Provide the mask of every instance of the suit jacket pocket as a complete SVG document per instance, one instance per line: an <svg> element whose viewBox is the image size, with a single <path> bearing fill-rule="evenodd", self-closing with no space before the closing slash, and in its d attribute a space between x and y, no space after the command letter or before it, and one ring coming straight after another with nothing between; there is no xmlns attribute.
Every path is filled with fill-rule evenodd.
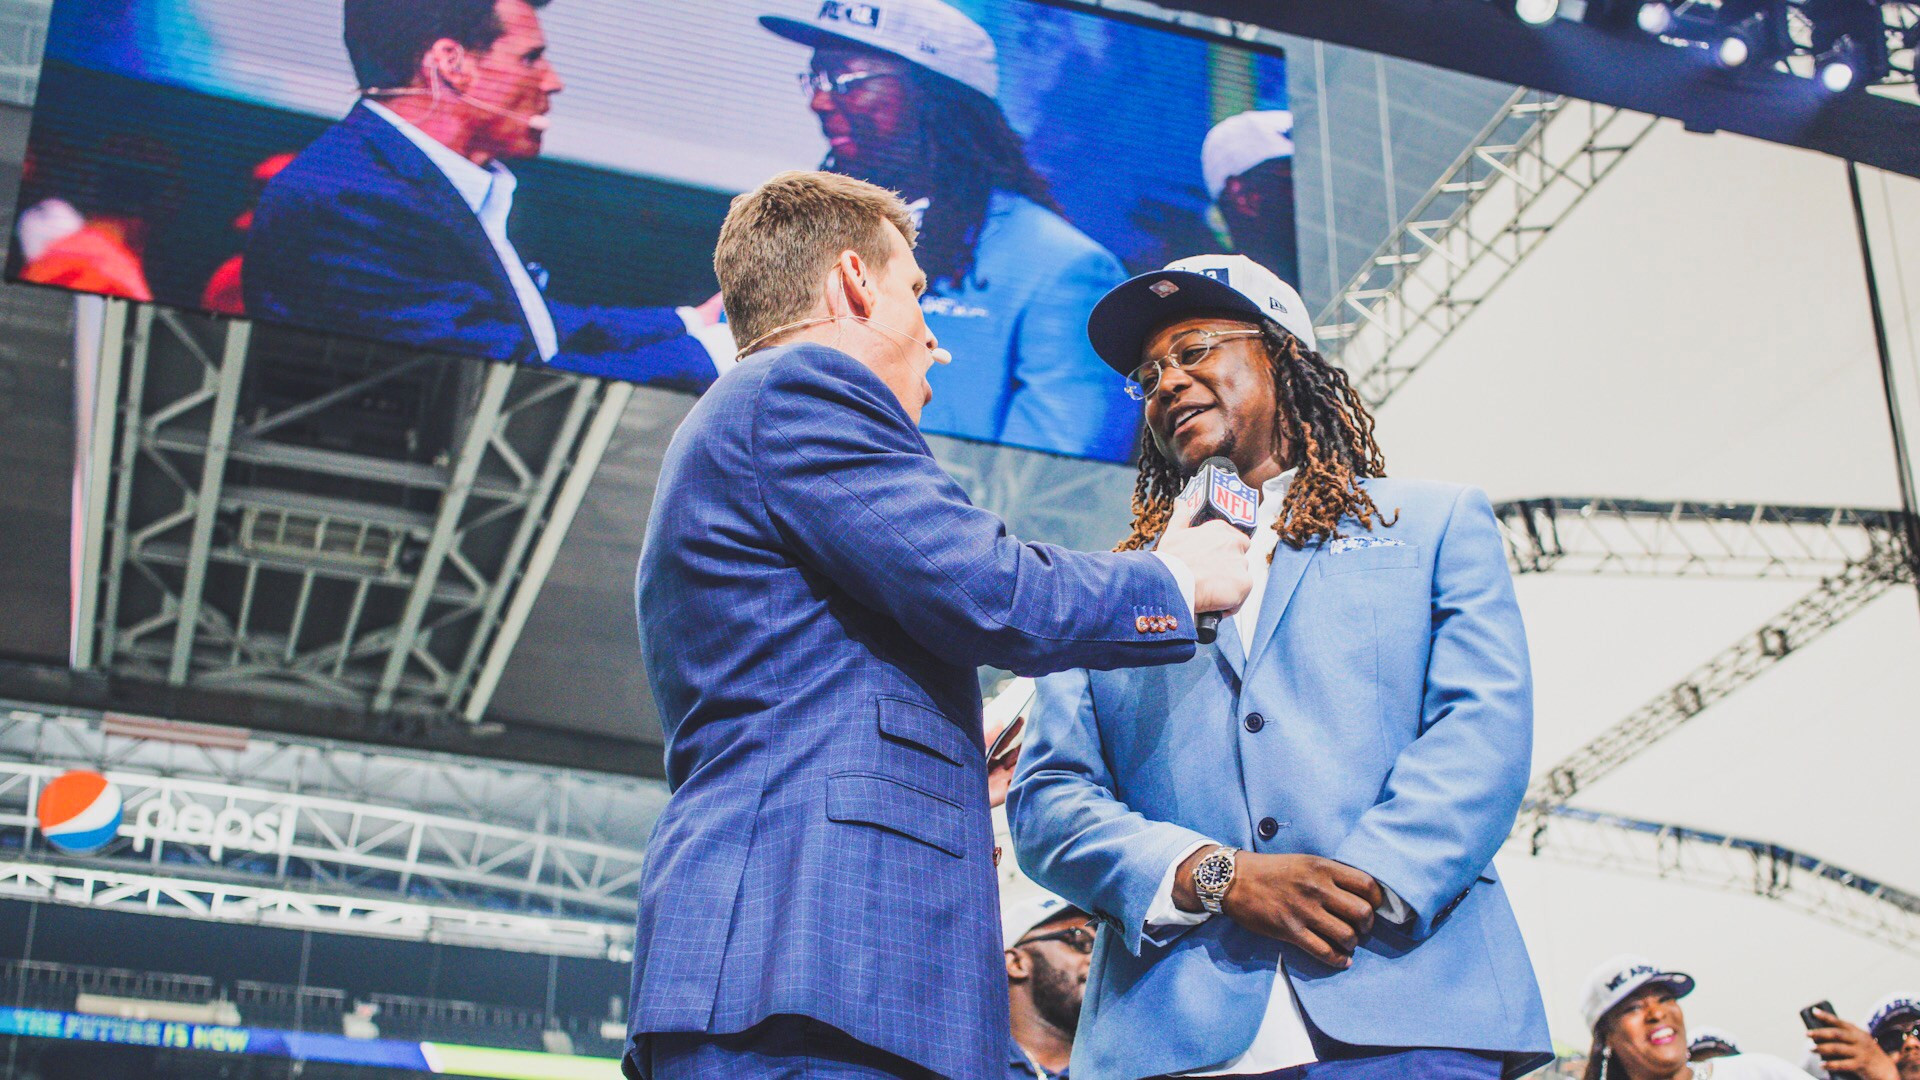
<svg viewBox="0 0 1920 1080"><path fill-rule="evenodd" d="M826 816L833 821L874 826L909 837L959 858L964 856L964 812L960 806L889 777L860 774L831 775L827 781Z"/></svg>
<svg viewBox="0 0 1920 1080"><path fill-rule="evenodd" d="M972 758L978 758L983 754L944 713L901 698L883 697L878 699L878 722L881 733L887 737L940 757L956 766L963 766Z"/></svg>
<svg viewBox="0 0 1920 1080"><path fill-rule="evenodd" d="M1316 560L1323 577L1359 571L1382 569L1415 567L1419 565L1420 551L1414 545L1396 545L1371 547L1335 555L1324 555Z"/></svg>

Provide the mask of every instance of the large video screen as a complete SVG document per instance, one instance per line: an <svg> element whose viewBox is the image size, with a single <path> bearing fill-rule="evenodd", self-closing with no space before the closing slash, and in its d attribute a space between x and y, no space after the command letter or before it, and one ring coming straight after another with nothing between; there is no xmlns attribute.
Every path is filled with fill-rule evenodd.
<svg viewBox="0 0 1920 1080"><path fill-rule="evenodd" d="M1297 281L1285 67L1280 55L1029 0L535 0L55 0L8 269L10 279L277 322L476 358L510 360L698 392L734 360L710 259L730 198L783 169L826 167L898 189L920 218L928 324L957 359L929 375L936 395L921 424L929 432L1108 461L1131 457L1140 411L1085 341L1085 317L1102 292L1128 275L1203 251L1240 250Z"/></svg>

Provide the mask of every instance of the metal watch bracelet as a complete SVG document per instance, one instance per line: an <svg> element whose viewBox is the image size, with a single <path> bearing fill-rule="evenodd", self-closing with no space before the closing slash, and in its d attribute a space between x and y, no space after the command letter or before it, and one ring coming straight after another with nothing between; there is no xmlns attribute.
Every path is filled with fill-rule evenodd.
<svg viewBox="0 0 1920 1080"><path fill-rule="evenodd" d="M1224 846L1216 846L1194 865L1192 875L1195 892L1205 910L1211 914L1220 915L1225 896L1233 881L1236 868L1236 849Z"/></svg>

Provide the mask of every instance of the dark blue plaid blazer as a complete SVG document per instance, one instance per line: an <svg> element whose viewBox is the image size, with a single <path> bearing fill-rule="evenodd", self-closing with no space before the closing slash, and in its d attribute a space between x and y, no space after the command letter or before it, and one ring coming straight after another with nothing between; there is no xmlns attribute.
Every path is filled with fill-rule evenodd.
<svg viewBox="0 0 1920 1080"><path fill-rule="evenodd" d="M772 1014L805 1014L949 1077L1002 1076L1008 1021L976 666L988 663L1024 673L1183 661L1194 653L1193 625L1172 575L1149 553L1089 554L1015 540L941 470L893 393L867 368L839 350L805 344L765 350L719 380L691 411L667 450L649 522L636 588L643 658L664 726L670 800L653 834L640 887L628 1071L640 1076L649 1032L740 1032Z"/></svg>

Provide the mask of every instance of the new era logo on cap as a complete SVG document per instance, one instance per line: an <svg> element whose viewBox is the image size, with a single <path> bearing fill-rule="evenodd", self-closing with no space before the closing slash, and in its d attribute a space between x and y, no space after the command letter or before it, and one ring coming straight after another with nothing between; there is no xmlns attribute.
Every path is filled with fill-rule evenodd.
<svg viewBox="0 0 1920 1080"><path fill-rule="evenodd" d="M838 21L870 29L878 29L881 21L881 8L877 5L862 3L847 3L840 0L823 0L816 18L822 21Z"/></svg>

